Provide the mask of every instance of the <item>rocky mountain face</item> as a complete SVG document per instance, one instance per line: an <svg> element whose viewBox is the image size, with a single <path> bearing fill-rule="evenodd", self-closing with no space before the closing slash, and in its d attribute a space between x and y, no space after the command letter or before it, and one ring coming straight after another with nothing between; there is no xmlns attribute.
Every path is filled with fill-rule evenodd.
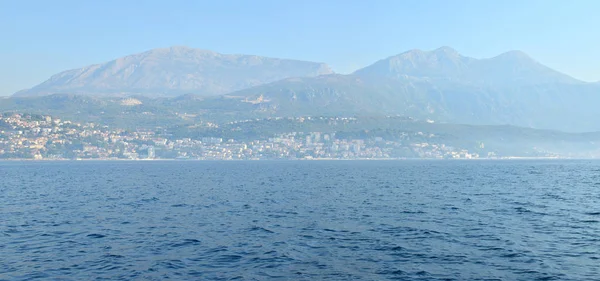
<svg viewBox="0 0 600 281"><path fill-rule="evenodd" d="M77 109L77 94L87 94L94 97L110 94L144 97L155 95L180 97L152 101L145 98L141 104L134 104L129 100L126 105L108 103L115 112L123 112L118 106L127 106L127 112L181 111L199 118L249 118L271 116L365 116L400 115L443 123L456 123L482 125L509 125L574 132L600 131L600 123L594 122L600 118L600 83L586 83L544 66L520 51L512 51L487 59L469 58L446 46L432 51L413 50L378 61L349 75L334 74L325 64L265 58L252 56L224 55L212 52L180 47L166 49L158 49L116 60L108 63L62 73L28 91L22 92L19 96L59 93L75 94L68 99L70 106L61 106L61 98L39 100L16 99L5 103L14 111L20 107L41 110L41 104L46 104L57 112L70 108ZM103 99L94 99L99 111L106 106Z"/></svg>
<svg viewBox="0 0 600 281"><path fill-rule="evenodd" d="M414 50L380 60L373 64L353 73L360 76L373 76L393 78L411 76L438 82L446 81L468 85L477 85L500 86L509 84L514 85L532 85L562 83L569 84L581 84L582 82L547 67L534 60L524 53L519 51L510 51L488 59L476 59L460 55L457 51L448 47L443 47L427 52L419 50Z"/></svg>
<svg viewBox="0 0 600 281"><path fill-rule="evenodd" d="M600 86L596 83L586 83L546 67L520 51L511 51L489 59L477 59L463 56L451 48L443 47L432 51L414 50L384 59L346 76L334 75L283 80L234 93L229 96L262 97L262 110L283 113L333 115L337 114L388 115L403 115L443 122L474 124L506 124L537 128L570 131L600 131L600 125L592 121L600 117L600 112L595 108L600 102Z"/></svg>
<svg viewBox="0 0 600 281"><path fill-rule="evenodd" d="M333 73L327 64L302 61L271 58L247 55L229 55L203 50L184 47L172 47L152 50L143 53L127 56L105 63L67 71L54 75L48 80L30 89L16 93L15 96L35 96L53 94L118 95L174 96L184 94L193 94L206 96L222 94L291 77L315 76Z"/></svg>

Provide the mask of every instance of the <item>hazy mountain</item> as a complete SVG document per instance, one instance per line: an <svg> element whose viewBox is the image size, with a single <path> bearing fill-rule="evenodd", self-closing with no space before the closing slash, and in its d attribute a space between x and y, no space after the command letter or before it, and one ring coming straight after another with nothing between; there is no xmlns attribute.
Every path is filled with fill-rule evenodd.
<svg viewBox="0 0 600 281"><path fill-rule="evenodd" d="M366 77L368 76L377 77L397 78L410 76L415 77L439 79L451 80L462 79L467 73L468 65L476 60L470 58L461 56L457 51L447 47L443 47L434 51L428 52L417 50L408 51L395 56L380 60L371 65L356 71L355 75Z"/></svg>
<svg viewBox="0 0 600 281"><path fill-rule="evenodd" d="M361 76L375 76L393 78L409 76L437 80L443 80L466 84L481 85L504 85L509 84L528 85L554 83L565 83L578 84L582 82L542 65L521 51L510 51L492 58L484 59L478 59L462 56L454 49L447 47L442 47L432 51L412 50L401 54L383 59L371 65L356 71L354 74Z"/></svg>
<svg viewBox="0 0 600 281"><path fill-rule="evenodd" d="M339 114L386 115L397 114L446 122L473 124L509 124L528 127L572 131L591 131L600 130L600 126L592 121L600 117L596 107L600 102L600 84L586 83L546 67L520 51L511 51L489 59L476 59L463 56L451 48L444 47L430 52L415 50L381 60L350 75L334 75L296 79L288 79L232 93L229 97L241 97L242 102L249 99L256 101L261 96L260 110L276 115L302 114L333 115Z"/></svg>
<svg viewBox="0 0 600 281"><path fill-rule="evenodd" d="M185 47L172 47L170 48L154 49L149 51L124 57L105 63L67 71L54 75L48 80L28 90L20 91L14 95L21 96L44 95L57 93L78 94L109 95L125 94L164 95L170 96L191 93L205 96L222 94L290 77L313 76L333 73L327 64L302 61L280 59L246 55L234 55L220 54L215 52Z"/></svg>
<svg viewBox="0 0 600 281"><path fill-rule="evenodd" d="M274 115L308 115L345 116L358 114L367 115L392 114L400 114L408 116L420 116L430 113L433 108L429 106L435 97L429 96L430 83L411 78L399 79L391 79L371 77L362 77L354 75L339 75L335 74L315 77L291 78L232 93L212 100L226 102L230 106L232 100L242 103L255 104L255 110Z"/></svg>
<svg viewBox="0 0 600 281"><path fill-rule="evenodd" d="M436 122L488 125L508 124L518 126L574 132L600 131L600 123L595 122L600 116L597 106L600 102L600 83L585 83L544 66L522 52L511 51L489 59L477 59L463 56L451 48L444 47L430 52L414 50L381 60L350 75L313 75L329 72L324 65L292 61L288 63L280 60L257 58L256 69L265 69L276 64L281 69L297 64L310 66L312 76L286 78L248 88L251 84L244 82L241 90L218 96L206 96L206 92L188 91L192 93L169 99L151 99L139 97L140 94L158 92L130 90L140 88L135 80L164 85L170 73L179 73L181 57L188 58L181 65L190 65L188 60L204 62L189 68L202 69L203 77L224 77L219 82L227 81L231 86L241 75L226 75L234 72L223 69L247 69L249 57L224 55L185 48L159 49L136 56L162 58L155 64L140 58L146 71L130 74L123 88L135 93L141 104L133 100L80 100L72 96L65 100L59 96L45 99L12 99L4 103L5 110L32 109L43 112L44 105L58 113L77 109L79 117L86 117L82 108L104 110L104 114L97 114L98 119L127 120L169 117L173 120L180 120L183 113L195 116L192 120L233 120L272 116L366 116L397 115L408 116L423 120L430 119ZM105 81L104 93L120 89L110 78L102 79L89 74L90 78L82 74L72 81ZM223 63L233 57L245 62L231 66ZM95 66L93 73L109 73L109 67ZM77 84L67 79L58 84L71 85ZM169 95L181 92L175 85ZM108 77L125 77L124 72ZM164 73L158 65L169 66ZM151 82L143 73L155 78ZM284 76L281 72L268 77ZM208 66L208 60L218 66ZM107 64L118 65L118 60ZM219 69L212 73L207 69Z"/></svg>

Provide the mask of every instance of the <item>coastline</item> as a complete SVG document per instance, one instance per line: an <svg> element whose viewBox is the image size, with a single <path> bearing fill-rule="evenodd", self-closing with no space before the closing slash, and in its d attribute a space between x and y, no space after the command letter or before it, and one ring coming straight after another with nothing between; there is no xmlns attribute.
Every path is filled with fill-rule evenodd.
<svg viewBox="0 0 600 281"><path fill-rule="evenodd" d="M513 156L509 157L487 158L450 158L446 159L436 158L360 158L352 159L330 158L317 158L307 159L303 158L295 159L29 159L25 158L5 159L0 159L0 162L181 162L220 161L218 162L229 161L233 162L236 161L250 162L273 161L499 161L516 160L520 161L535 160L600 160L597 158L579 158L557 157L520 157Z"/></svg>

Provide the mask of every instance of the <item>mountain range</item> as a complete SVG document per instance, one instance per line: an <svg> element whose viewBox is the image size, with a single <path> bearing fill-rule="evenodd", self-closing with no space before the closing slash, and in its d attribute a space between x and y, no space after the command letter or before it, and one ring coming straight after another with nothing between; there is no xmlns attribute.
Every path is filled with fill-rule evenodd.
<svg viewBox="0 0 600 281"><path fill-rule="evenodd" d="M483 125L492 124L507 124L527 127L568 131L600 131L600 125L595 122L600 116L596 107L600 104L600 86L596 83L586 83L546 67L520 51L511 51L489 59L476 59L463 56L447 46L431 51L413 50L381 60L349 75L331 75L315 77L290 78L240 91L225 96L242 97L246 100L262 100L264 110L298 115L319 114L346 115L350 114L373 115L403 115L445 122Z"/></svg>
<svg viewBox="0 0 600 281"><path fill-rule="evenodd" d="M586 83L547 67L520 51L510 51L491 58L479 59L467 57L448 47L442 47L431 51L413 50L383 59L347 75L334 74L326 64L240 55L225 55L207 51L183 47L163 48L118 59L107 63L59 73L40 85L13 95L12 108L25 107L36 100L22 97L56 94L86 95L103 104L110 104L111 100L119 106L132 107L121 103L114 96L135 96L146 104L161 105L161 110L181 110L196 115L252 117L265 116L403 115L440 122L485 125L507 124L527 127L575 132L600 130L600 125L595 122L600 116L596 106L600 104L600 83ZM159 97L158 101L146 100L148 96ZM168 107L177 103L177 109Z"/></svg>
<svg viewBox="0 0 600 281"><path fill-rule="evenodd" d="M354 74L361 76L371 76L395 78L406 77L417 77L431 79L437 81L444 81L471 84L494 86L510 84L530 85L534 84L565 83L579 84L583 82L551 69L539 63L521 51L510 51L488 59L476 59L460 55L457 51L449 47L442 47L432 51L413 50L378 61L373 64L362 69L357 70Z"/></svg>
<svg viewBox="0 0 600 281"><path fill-rule="evenodd" d="M314 76L333 73L328 64L272 58L248 55L228 55L205 50L177 46L175 47L155 49L149 51L120 58L104 63L66 71L54 75L46 81L30 89L17 92L15 96L35 96L53 94L110 95L135 95L140 94L152 96L174 96L191 93L199 95L218 95L290 77L303 76Z"/></svg>

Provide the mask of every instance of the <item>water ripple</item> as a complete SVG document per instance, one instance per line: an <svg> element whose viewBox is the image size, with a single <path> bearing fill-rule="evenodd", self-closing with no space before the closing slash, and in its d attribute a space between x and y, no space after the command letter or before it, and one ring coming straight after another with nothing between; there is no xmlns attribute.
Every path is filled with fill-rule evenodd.
<svg viewBox="0 0 600 281"><path fill-rule="evenodd" d="M0 280L390 280L597 280L600 275L600 198L599 181L600 161L447 161L285 162L0 162Z"/></svg>

